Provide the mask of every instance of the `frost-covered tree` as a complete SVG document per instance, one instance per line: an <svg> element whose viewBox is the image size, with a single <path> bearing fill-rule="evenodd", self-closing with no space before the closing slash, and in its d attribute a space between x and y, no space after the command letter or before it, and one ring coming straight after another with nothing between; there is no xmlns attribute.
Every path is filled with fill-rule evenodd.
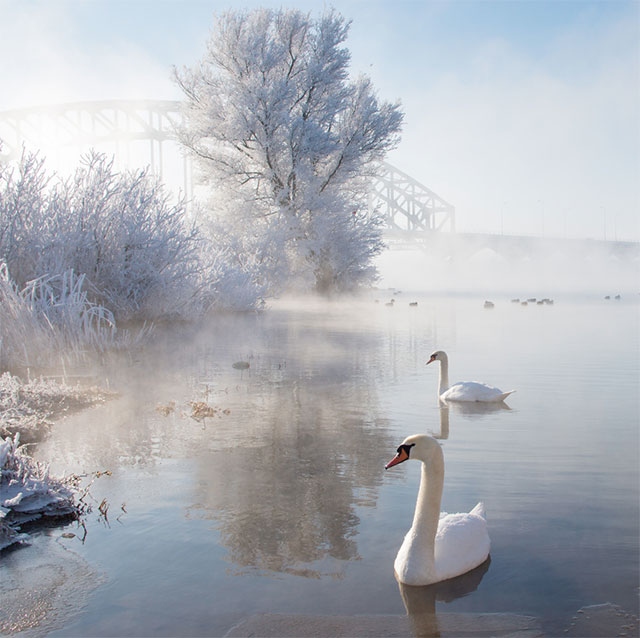
<svg viewBox="0 0 640 638"><path fill-rule="evenodd" d="M255 255L261 277L276 284L298 278L321 292L349 288L373 278L372 259L382 248L377 217L367 214L368 182L385 153L397 144L403 118L398 104L379 103L369 78L348 78L349 52L344 46L350 23L332 10L316 19L298 10L261 9L223 13L216 21L203 58L196 66L175 71L174 75L185 96L185 122L179 132L182 143L193 153L204 179L215 187L215 211L210 229L219 240L223 238L239 262Z"/></svg>

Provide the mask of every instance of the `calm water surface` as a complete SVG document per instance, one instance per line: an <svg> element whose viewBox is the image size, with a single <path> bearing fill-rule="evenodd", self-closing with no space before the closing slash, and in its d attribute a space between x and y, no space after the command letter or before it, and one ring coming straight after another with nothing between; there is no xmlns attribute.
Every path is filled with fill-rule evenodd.
<svg viewBox="0 0 640 638"><path fill-rule="evenodd" d="M506 612L538 616L549 635L559 635L579 608L609 601L638 614L638 459L639 305L632 302L557 298L554 306L522 306L496 299L496 308L485 311L481 299L397 296L395 306L387 308L388 293L379 293L380 304L373 297L348 303L279 302L262 315L219 317L202 331L161 334L155 347L101 373L121 396L101 407L62 420L34 453L56 472L112 471L92 484L92 497L109 502L108 522L95 509L86 519L87 538L62 539L62 532L84 533L75 524L38 533L32 545L5 555L0 563L0 579L13 578L44 562L53 570L64 562L68 573L56 577L75 586L64 613L50 614L29 636L46 630L52 636L221 635L247 615L262 612L351 615L406 613L392 567L395 554L412 519L420 472L417 464L407 463L386 473L383 468L405 436L422 431L441 438L446 467L442 509L463 512L484 500L492 543L490 563L458 590L435 592L437 612ZM517 393L508 399L509 409L440 408L436 396L438 368L424 364L435 348L449 352L451 380L480 380ZM219 412L201 422L191 417L193 401L205 401ZM177 408L167 415L156 409L172 402ZM251 363L246 371L231 367L237 360Z"/></svg>

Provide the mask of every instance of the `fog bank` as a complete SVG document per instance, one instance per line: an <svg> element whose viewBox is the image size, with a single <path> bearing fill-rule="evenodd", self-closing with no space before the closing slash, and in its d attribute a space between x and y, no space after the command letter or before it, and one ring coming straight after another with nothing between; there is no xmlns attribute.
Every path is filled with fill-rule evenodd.
<svg viewBox="0 0 640 638"><path fill-rule="evenodd" d="M466 293L505 293L515 296L546 296L559 293L595 294L607 295L626 294L637 295L640 290L640 245L592 241L541 239L535 240L535 245L519 246L516 237L511 248L504 240L502 245L488 247L470 236L457 238L453 244L447 239L435 240L423 249L417 248L405 249L391 248L378 257L377 264L381 278L379 286L412 291Z"/></svg>

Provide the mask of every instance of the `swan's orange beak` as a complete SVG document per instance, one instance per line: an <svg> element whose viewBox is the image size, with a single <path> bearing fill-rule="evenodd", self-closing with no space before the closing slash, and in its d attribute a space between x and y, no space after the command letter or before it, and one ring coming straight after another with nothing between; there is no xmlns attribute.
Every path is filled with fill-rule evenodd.
<svg viewBox="0 0 640 638"><path fill-rule="evenodd" d="M437 360L435 355L432 355L428 361L426 362L426 366L427 365Z"/></svg>
<svg viewBox="0 0 640 638"><path fill-rule="evenodd" d="M409 459L409 455L402 446L394 458L385 465L385 470L390 468Z"/></svg>

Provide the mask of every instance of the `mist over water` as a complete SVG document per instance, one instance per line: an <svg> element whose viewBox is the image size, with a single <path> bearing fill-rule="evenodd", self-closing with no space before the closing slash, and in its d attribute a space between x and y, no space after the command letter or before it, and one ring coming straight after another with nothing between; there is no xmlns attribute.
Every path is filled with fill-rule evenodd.
<svg viewBox="0 0 640 638"><path fill-rule="evenodd" d="M559 635L582 606L611 601L636 614L638 504L638 303L632 300L556 297L554 306L520 305L496 297L494 309L483 309L483 295L448 297L399 292L392 307L385 304L392 291L377 290L359 299L323 301L312 298L276 301L266 313L219 315L198 329L184 325L159 328L154 345L95 371L95 379L120 393L120 398L57 423L50 437L32 451L56 473L112 470L92 485L92 498L110 503L108 523L95 512L86 518L86 540L61 538L62 532L82 532L75 525L36 534L34 548L53 538L86 567L78 571L86 588L87 573L96 573L95 588L83 606L61 612L48 635L221 635L251 614L266 612L344 615L404 614L432 606L445 627L449 613L505 612L535 616L549 635ZM419 480L418 466L408 463L388 473L382 469L404 437L421 431L435 435L443 445L446 471L442 510L469 511L479 500L485 501L492 544L490 564L452 592L425 592L418 604L400 591L392 573L393 558L411 522ZM465 405L437 406L437 371L424 363L436 347L449 352L452 381L475 379L516 391L500 409ZM32 549L25 547L0 564L0 571L28 566ZM200 402L215 410L209 417L197 418Z"/></svg>
<svg viewBox="0 0 640 638"><path fill-rule="evenodd" d="M483 235L462 235L454 238L444 234L428 238L424 248L401 249L392 247L380 256L377 263L381 276L380 286L420 292L487 294L503 293L517 297L546 297L550 295L565 294L613 296L624 293L637 296L640 291L640 246L636 244L615 244L611 242L554 238L531 238Z"/></svg>
<svg viewBox="0 0 640 638"><path fill-rule="evenodd" d="M0 554L0 633L25 637L223 635L257 613L320 615L318 636L326 629L326 617L351 618L357 631L381 629L385 614L407 635L460 635L459 614L511 614L533 618L528 628L547 636L582 635L572 624L586 605L612 604L638 615L639 517L640 247L597 240L638 237L637 9L633 3L565 3L550 21L549 5L488 3L469 11L456 3L348 4L353 21L353 75L370 74L384 99L401 98L406 112L403 142L387 159L456 205L459 229L508 229L516 233L564 234L585 239L435 233L424 242L392 240L376 261L381 275L376 289L352 299L270 299L265 312L217 314L197 324L157 324L150 344L103 356L100 365L45 371L114 390L118 398L59 420L45 439L27 449L53 473L102 474L90 487L91 512L78 524L30 530L32 543ZM9 60L0 110L85 100L181 98L167 77L170 65L190 64L200 56L211 16L205 2L129 6L126 21L117 3L91 3L80 12L73 5L12 3L0 49ZM431 433L443 446L446 467L442 509L454 513L485 503L492 546L490 560L455 582L415 590L397 585L392 562L412 519L420 477L418 464L407 463L389 473L382 469L407 434ZM176 143L159 146L129 129L101 147L119 170L152 162L175 202L181 194L202 196ZM438 404L436 368L424 365L435 348L449 352L451 381L478 380L515 392L504 405ZM59 129L43 126L37 150L62 177L77 168L80 146L59 147ZM606 631L623 634L622 620L614 617ZM554 304L520 303L552 297ZM63 132L74 118L62 118Z"/></svg>

